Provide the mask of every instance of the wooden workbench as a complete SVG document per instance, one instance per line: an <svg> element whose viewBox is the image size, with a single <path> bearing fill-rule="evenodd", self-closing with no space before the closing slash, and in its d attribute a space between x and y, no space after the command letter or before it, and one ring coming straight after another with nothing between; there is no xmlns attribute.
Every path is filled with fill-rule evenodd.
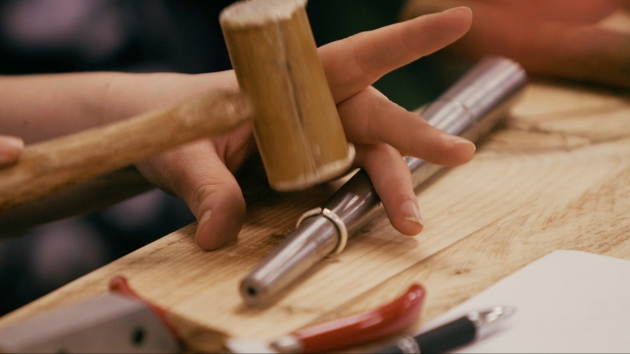
<svg viewBox="0 0 630 354"><path fill-rule="evenodd" d="M422 283L428 292L421 318L413 325L415 329L522 267L555 250L562 249L579 250L630 259L630 100L630 94L549 82L534 82L528 86L522 99L510 112L505 124L480 144L476 157L468 165L446 170L417 190L426 226L423 233L415 237L403 236L394 230L385 216L378 218L354 237L341 255L323 262L273 306L262 310L246 308L238 294L239 281L291 231L298 216L305 211L319 205L334 189L332 185L297 194L275 194L249 205L246 223L236 243L219 251L207 253L197 247L193 238L195 225L190 225L104 267L0 319L1 328L39 313L80 301L105 292L110 277L121 274L127 276L132 286L147 298L183 316L232 335L269 339L306 325L373 308L397 297L414 282Z"/></svg>

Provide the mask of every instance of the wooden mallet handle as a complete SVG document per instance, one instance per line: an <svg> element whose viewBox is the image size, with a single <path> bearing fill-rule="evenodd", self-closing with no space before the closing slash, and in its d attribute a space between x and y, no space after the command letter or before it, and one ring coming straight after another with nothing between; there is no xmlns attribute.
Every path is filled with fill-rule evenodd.
<svg viewBox="0 0 630 354"><path fill-rule="evenodd" d="M88 130L75 134L27 146L17 164L0 170L0 211L4 211L39 199L61 189L123 167L165 150L187 142L228 132L251 118L252 110L249 100L244 93L237 92L210 92L183 102L172 107L147 113L113 124Z"/></svg>

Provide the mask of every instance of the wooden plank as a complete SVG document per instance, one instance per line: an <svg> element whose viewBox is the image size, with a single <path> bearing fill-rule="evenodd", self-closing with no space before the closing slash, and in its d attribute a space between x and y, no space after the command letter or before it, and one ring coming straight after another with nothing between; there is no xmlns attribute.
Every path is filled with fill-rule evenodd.
<svg viewBox="0 0 630 354"><path fill-rule="evenodd" d="M396 297L415 281L423 283L428 291L428 298L418 327L527 264L556 249L575 249L630 259L630 218L630 123L630 100L624 95L541 82L530 85L522 101L513 109L507 124L484 142L474 160L467 165L448 170L417 191L426 224L425 231L416 237L403 236L396 232L385 217L378 218L351 240L347 248L340 256L326 260L273 306L262 310L245 308L238 294L238 283L292 228L299 214L319 204L334 189L324 186L305 193L283 195L275 194L250 207L245 227L236 243L216 252L206 253L198 249L193 240L195 224L177 231L70 284L0 319L0 328L43 311L75 302L105 291L107 281L114 275L124 274L141 294L183 316L234 335L269 339L309 324L375 307Z"/></svg>

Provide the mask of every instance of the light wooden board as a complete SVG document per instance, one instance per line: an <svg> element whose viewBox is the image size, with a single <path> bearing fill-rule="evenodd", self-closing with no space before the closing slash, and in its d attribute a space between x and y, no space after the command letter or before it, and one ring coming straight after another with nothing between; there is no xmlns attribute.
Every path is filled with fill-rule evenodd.
<svg viewBox="0 0 630 354"><path fill-rule="evenodd" d="M38 313L82 300L105 291L107 282L113 275L126 275L132 286L149 299L181 315L233 335L269 339L306 325L376 307L395 298L414 282L421 282L429 292L422 315L414 326L418 327L527 264L557 249L575 249L630 259L630 111L630 95L544 82L529 84L523 99L512 110L505 125L480 144L477 156L467 165L447 170L417 190L426 225L425 231L415 237L403 236L395 231L384 216L374 221L351 240L346 250L338 257L325 260L273 306L263 310L246 308L238 295L238 282L292 230L294 222L301 213L320 204L334 189L327 185L301 194L273 195L250 206L246 223L237 243L216 252L206 253L197 248L193 239L195 225L184 228L104 267L0 319L0 328Z"/></svg>

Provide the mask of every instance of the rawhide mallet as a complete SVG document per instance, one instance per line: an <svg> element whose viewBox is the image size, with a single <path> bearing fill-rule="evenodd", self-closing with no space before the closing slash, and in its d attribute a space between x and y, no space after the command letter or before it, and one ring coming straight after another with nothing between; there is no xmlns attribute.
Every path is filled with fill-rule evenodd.
<svg viewBox="0 0 630 354"><path fill-rule="evenodd" d="M253 123L255 136L271 187L279 191L290 191L303 189L339 176L349 168L354 158L354 147L347 142L336 107L325 76L305 9L307 0L247 0L233 4L221 13L220 21L232 63L241 88L251 98L254 109Z"/></svg>

